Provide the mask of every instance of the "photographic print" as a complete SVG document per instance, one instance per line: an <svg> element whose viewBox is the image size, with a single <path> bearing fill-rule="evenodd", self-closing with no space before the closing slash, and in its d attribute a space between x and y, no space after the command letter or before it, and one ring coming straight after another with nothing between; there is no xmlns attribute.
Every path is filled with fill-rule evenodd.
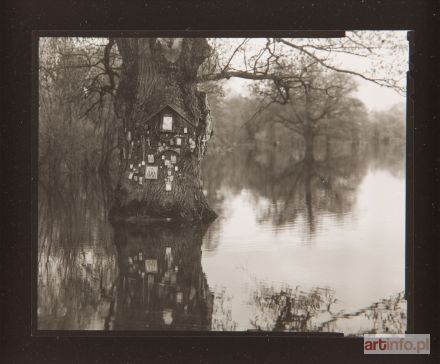
<svg viewBox="0 0 440 364"><path fill-rule="evenodd" d="M407 326L407 295L405 291L406 87L409 48L406 31L347 31L339 37L277 38L216 38L106 37L38 37L38 229L37 330L145 332L275 332L341 333L346 336L383 333L405 333Z"/></svg>

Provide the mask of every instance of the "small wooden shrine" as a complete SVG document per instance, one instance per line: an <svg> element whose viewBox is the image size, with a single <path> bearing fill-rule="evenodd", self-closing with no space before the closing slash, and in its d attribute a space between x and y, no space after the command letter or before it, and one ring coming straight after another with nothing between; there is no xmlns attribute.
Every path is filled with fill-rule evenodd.
<svg viewBox="0 0 440 364"><path fill-rule="evenodd" d="M180 176L179 169L179 163L181 156L187 153L193 153L196 148L196 127L182 110L174 105L166 104L146 117L144 122L137 126L136 130L126 132L126 136L129 147L128 150L128 160L129 164L128 179L134 183L141 185L148 180L163 180L165 191L171 191L174 180Z"/></svg>

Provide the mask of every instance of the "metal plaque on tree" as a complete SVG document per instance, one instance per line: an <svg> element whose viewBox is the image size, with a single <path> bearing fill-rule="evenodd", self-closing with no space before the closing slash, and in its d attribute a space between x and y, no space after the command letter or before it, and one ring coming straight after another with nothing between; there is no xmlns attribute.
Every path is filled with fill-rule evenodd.
<svg viewBox="0 0 440 364"><path fill-rule="evenodd" d="M158 177L158 167L156 166L147 166L146 169L145 174L145 178L148 179L157 179Z"/></svg>
<svg viewBox="0 0 440 364"><path fill-rule="evenodd" d="M164 115L163 117L162 130L165 131L172 131L173 117L170 115Z"/></svg>
<svg viewBox="0 0 440 364"><path fill-rule="evenodd" d="M158 267L157 260L155 259L146 259L145 262L145 269L147 273L157 273L158 271Z"/></svg>

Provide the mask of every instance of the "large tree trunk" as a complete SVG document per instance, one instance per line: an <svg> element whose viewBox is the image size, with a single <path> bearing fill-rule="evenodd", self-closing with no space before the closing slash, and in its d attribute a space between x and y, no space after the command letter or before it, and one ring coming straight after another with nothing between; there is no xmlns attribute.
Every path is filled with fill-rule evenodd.
<svg viewBox="0 0 440 364"><path fill-rule="evenodd" d="M201 174L201 162L206 150L206 144L211 134L212 126L206 94L197 90L197 74L199 67L208 56L210 48L205 38L119 38L116 42L123 61L121 75L117 90L115 108L122 125L120 134L121 162L123 169L116 193L116 200L111 212L112 217L159 219L167 218L183 220L212 220L217 216L208 206L202 191ZM143 180L141 185L129 179L130 164L141 162L140 151L131 150L133 141L139 144L139 130L143 130L149 115L167 104L174 106L182 110L195 126L194 134L195 144L193 151L184 151L178 158L177 164L179 172L174 175L171 192L164 187L168 169L160 167L157 180Z"/></svg>

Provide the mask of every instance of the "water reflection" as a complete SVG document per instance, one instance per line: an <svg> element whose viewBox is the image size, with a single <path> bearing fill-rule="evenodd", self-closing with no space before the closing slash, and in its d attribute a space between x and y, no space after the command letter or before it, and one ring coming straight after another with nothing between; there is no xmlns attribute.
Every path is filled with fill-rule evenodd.
<svg viewBox="0 0 440 364"><path fill-rule="evenodd" d="M314 159L305 159L301 152L290 148L258 146L237 149L207 157L203 167L204 188L208 200L220 217L209 226L177 226L172 223L139 227L119 224L111 225L107 216L112 197L111 179L80 175L41 181L39 187L38 328L64 330L195 330L334 331L357 335L368 332L404 332L406 325L406 305L402 292L404 285L404 146L368 147L336 144L317 148Z"/></svg>
<svg viewBox="0 0 440 364"><path fill-rule="evenodd" d="M297 287L294 289L287 287L279 291L272 287L268 287L260 284L257 290L252 293L252 302L257 309L257 313L251 323L257 330L272 331L293 331L297 332L312 331L322 331L316 323L319 315L331 314L331 305L336 302L334 291L326 288L315 288L308 292L303 292Z"/></svg>
<svg viewBox="0 0 440 364"><path fill-rule="evenodd" d="M222 304L222 313L218 318L214 308L213 323L220 318L236 330L339 331L349 334L360 334L364 332L395 332L406 327L406 308L402 292L404 288L404 213L405 209L404 146L373 147L361 146L354 148L350 144L318 149L314 159L304 159L300 153L281 148L265 147L254 149L241 148L206 161L204 186L209 200L222 214L211 226L204 240L202 262L209 284ZM388 309L384 301L396 299L399 303L395 309ZM337 300L331 305L336 311L328 312L329 299ZM394 323L387 322L387 317L393 317ZM277 308L275 302L285 305Z"/></svg>
<svg viewBox="0 0 440 364"><path fill-rule="evenodd" d="M102 188L108 184L100 179L83 176L64 178L61 175L59 179L39 182L39 202L38 217L39 221L38 278L38 329L72 330L79 329L104 329L118 274L116 249L113 243L113 233L107 218L107 212L110 188Z"/></svg>
<svg viewBox="0 0 440 364"><path fill-rule="evenodd" d="M350 144L334 145L332 153L326 148L318 149L315 159L305 159L298 151L278 147L242 148L220 156L213 156L204 161L204 184L210 203L221 209L226 196L225 189L229 195L236 195L245 190L250 191L255 200L267 199L269 204L257 217L259 222L270 222L278 226L295 223L301 213L305 217L308 230L313 234L317 227L319 217L326 213L340 218L352 211L357 195L357 189L371 168L387 169L402 178L404 149L400 146L385 148L367 148L353 150Z"/></svg>
<svg viewBox="0 0 440 364"><path fill-rule="evenodd" d="M152 330L210 330L212 307L212 295L208 288L207 282L201 266L201 248L202 240L206 227L173 226L172 222L141 227L122 225L115 225L115 243L118 253L118 263L120 274L117 291L117 306L114 310L114 329L127 330L147 329Z"/></svg>
<svg viewBox="0 0 440 364"><path fill-rule="evenodd" d="M257 290L253 291L250 304L255 307L255 317L249 322L256 330L271 331L316 332L343 332L350 335L362 335L366 333L404 333L406 328L406 304L402 291L396 295L372 304L357 311L348 313L340 306L334 290L327 288L315 288L305 292L298 287L293 288L288 287L278 290L272 286L266 286L260 282Z"/></svg>

